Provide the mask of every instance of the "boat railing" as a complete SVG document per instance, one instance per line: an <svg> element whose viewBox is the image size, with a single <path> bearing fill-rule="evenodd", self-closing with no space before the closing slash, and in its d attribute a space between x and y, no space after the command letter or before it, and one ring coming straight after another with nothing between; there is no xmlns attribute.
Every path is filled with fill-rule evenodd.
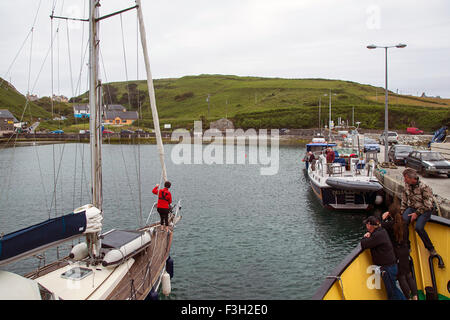
<svg viewBox="0 0 450 320"><path fill-rule="evenodd" d="M152 215L153 211L156 206L157 202L154 202L148 216L146 222L146 224L147 226Z"/></svg>
<svg viewBox="0 0 450 320"><path fill-rule="evenodd" d="M317 161L316 166L316 171L318 175L324 177L322 176L326 176L325 175L324 170L326 170L325 172L327 172L327 166L326 160L324 156L322 154Z"/></svg>
<svg viewBox="0 0 450 320"><path fill-rule="evenodd" d="M181 203L182 199L180 199L172 209L171 212L173 213L174 217L174 218L178 217L180 209L181 209ZM146 224L147 226L153 213L155 208L156 208L157 202L154 202L148 216L146 222Z"/></svg>
<svg viewBox="0 0 450 320"><path fill-rule="evenodd" d="M172 210L173 216L174 214L174 219L178 217L179 216L179 212L181 208L181 203L182 199L179 199L177 203Z"/></svg>
<svg viewBox="0 0 450 320"><path fill-rule="evenodd" d="M357 175L355 174L360 174L359 167L358 169L358 164L360 160L361 159L355 158L350 158L350 169L352 173L352 174Z"/></svg>

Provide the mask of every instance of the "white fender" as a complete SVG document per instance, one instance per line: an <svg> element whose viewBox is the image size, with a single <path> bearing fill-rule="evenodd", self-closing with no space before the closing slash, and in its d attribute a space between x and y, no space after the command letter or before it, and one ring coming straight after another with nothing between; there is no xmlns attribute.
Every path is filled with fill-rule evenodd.
<svg viewBox="0 0 450 320"><path fill-rule="evenodd" d="M162 293L166 296L170 295L171 289L170 275L165 271L163 275L162 276Z"/></svg>
<svg viewBox="0 0 450 320"><path fill-rule="evenodd" d="M70 258L76 260L81 260L88 256L88 248L87 243L83 242L74 246L71 251L69 255Z"/></svg>

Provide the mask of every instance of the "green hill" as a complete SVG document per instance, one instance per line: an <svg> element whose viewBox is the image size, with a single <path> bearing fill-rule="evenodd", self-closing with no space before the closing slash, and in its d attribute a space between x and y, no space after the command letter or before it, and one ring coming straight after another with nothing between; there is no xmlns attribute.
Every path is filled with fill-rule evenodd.
<svg viewBox="0 0 450 320"><path fill-rule="evenodd" d="M18 92L11 84L4 80L0 78L0 109L8 109L20 122L23 114L23 121L29 121L32 119L43 118L43 119L51 117L51 113L47 111L42 107L33 102L28 102L28 105L27 105L25 96Z"/></svg>
<svg viewBox="0 0 450 320"><path fill-rule="evenodd" d="M318 105L321 98L321 117L323 125L327 122L330 88L332 95L332 117L335 123L338 117L351 121L353 107L355 114L355 121L361 121L361 128L374 129L384 129L384 89L348 81L320 79L295 79L244 77L221 75L200 75L168 79L160 79L154 81L158 109L161 123L171 123L173 127L192 128L194 120L203 120L206 128L208 122L227 117L235 123L236 127L247 128L313 128L318 126ZM443 99L427 99L390 93L389 114L389 126L393 129L404 129L409 126L416 126L427 131L435 130L441 126L450 122L450 101ZM121 103L129 110L138 110L137 106L141 104L142 118L139 125L152 127L146 81L113 82L104 86L104 102L112 104ZM78 102L87 102L87 93L72 100ZM209 94L209 106L207 99Z"/></svg>
<svg viewBox="0 0 450 320"><path fill-rule="evenodd" d="M244 128L318 128L319 98L321 102L321 114L322 126L328 121L328 110L330 89L332 96L332 117L335 123L340 116L342 120L351 122L353 108L356 120L361 122L360 128L371 129L384 129L384 89L349 81L321 79L287 79L277 78L243 77L228 75L198 75L179 78L159 79L154 81L157 103L161 125L171 123L173 128L192 128L195 120L202 120L205 127L209 127L209 122L226 117L233 121L236 127ZM409 126L415 126L427 131L432 131L450 123L450 99L424 98L395 94L390 91L389 104L389 127L398 130L405 129ZM119 82L104 84L104 102L108 104L122 104L129 110L139 110L140 114L139 126L151 128L153 124L150 109L146 81ZM0 88L0 108L8 109L20 120L25 104L25 98L4 80ZM31 103L24 116L26 120L31 117L50 118L49 102L42 98L35 103ZM70 104L54 105L54 112L70 117L67 122L49 123L49 128L69 126L77 122L72 117L72 108ZM88 103L88 92L80 96L72 98L71 102Z"/></svg>

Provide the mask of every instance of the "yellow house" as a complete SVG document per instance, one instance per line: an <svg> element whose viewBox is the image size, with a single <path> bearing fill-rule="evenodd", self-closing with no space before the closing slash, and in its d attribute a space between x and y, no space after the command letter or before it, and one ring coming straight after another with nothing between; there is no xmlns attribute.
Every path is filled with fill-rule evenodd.
<svg viewBox="0 0 450 320"><path fill-rule="evenodd" d="M133 121L137 120L138 118L138 112L136 111L105 111L104 116L104 123L108 124L123 125L131 125Z"/></svg>

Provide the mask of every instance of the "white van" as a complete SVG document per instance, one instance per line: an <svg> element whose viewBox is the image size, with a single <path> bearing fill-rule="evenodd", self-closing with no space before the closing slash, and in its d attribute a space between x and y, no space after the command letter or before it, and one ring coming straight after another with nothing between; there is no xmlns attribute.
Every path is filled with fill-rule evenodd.
<svg viewBox="0 0 450 320"><path fill-rule="evenodd" d="M397 144L398 142L398 136L397 132L392 131L388 131L388 144ZM380 142L380 144L384 145L385 141L385 132L383 131L379 138Z"/></svg>

